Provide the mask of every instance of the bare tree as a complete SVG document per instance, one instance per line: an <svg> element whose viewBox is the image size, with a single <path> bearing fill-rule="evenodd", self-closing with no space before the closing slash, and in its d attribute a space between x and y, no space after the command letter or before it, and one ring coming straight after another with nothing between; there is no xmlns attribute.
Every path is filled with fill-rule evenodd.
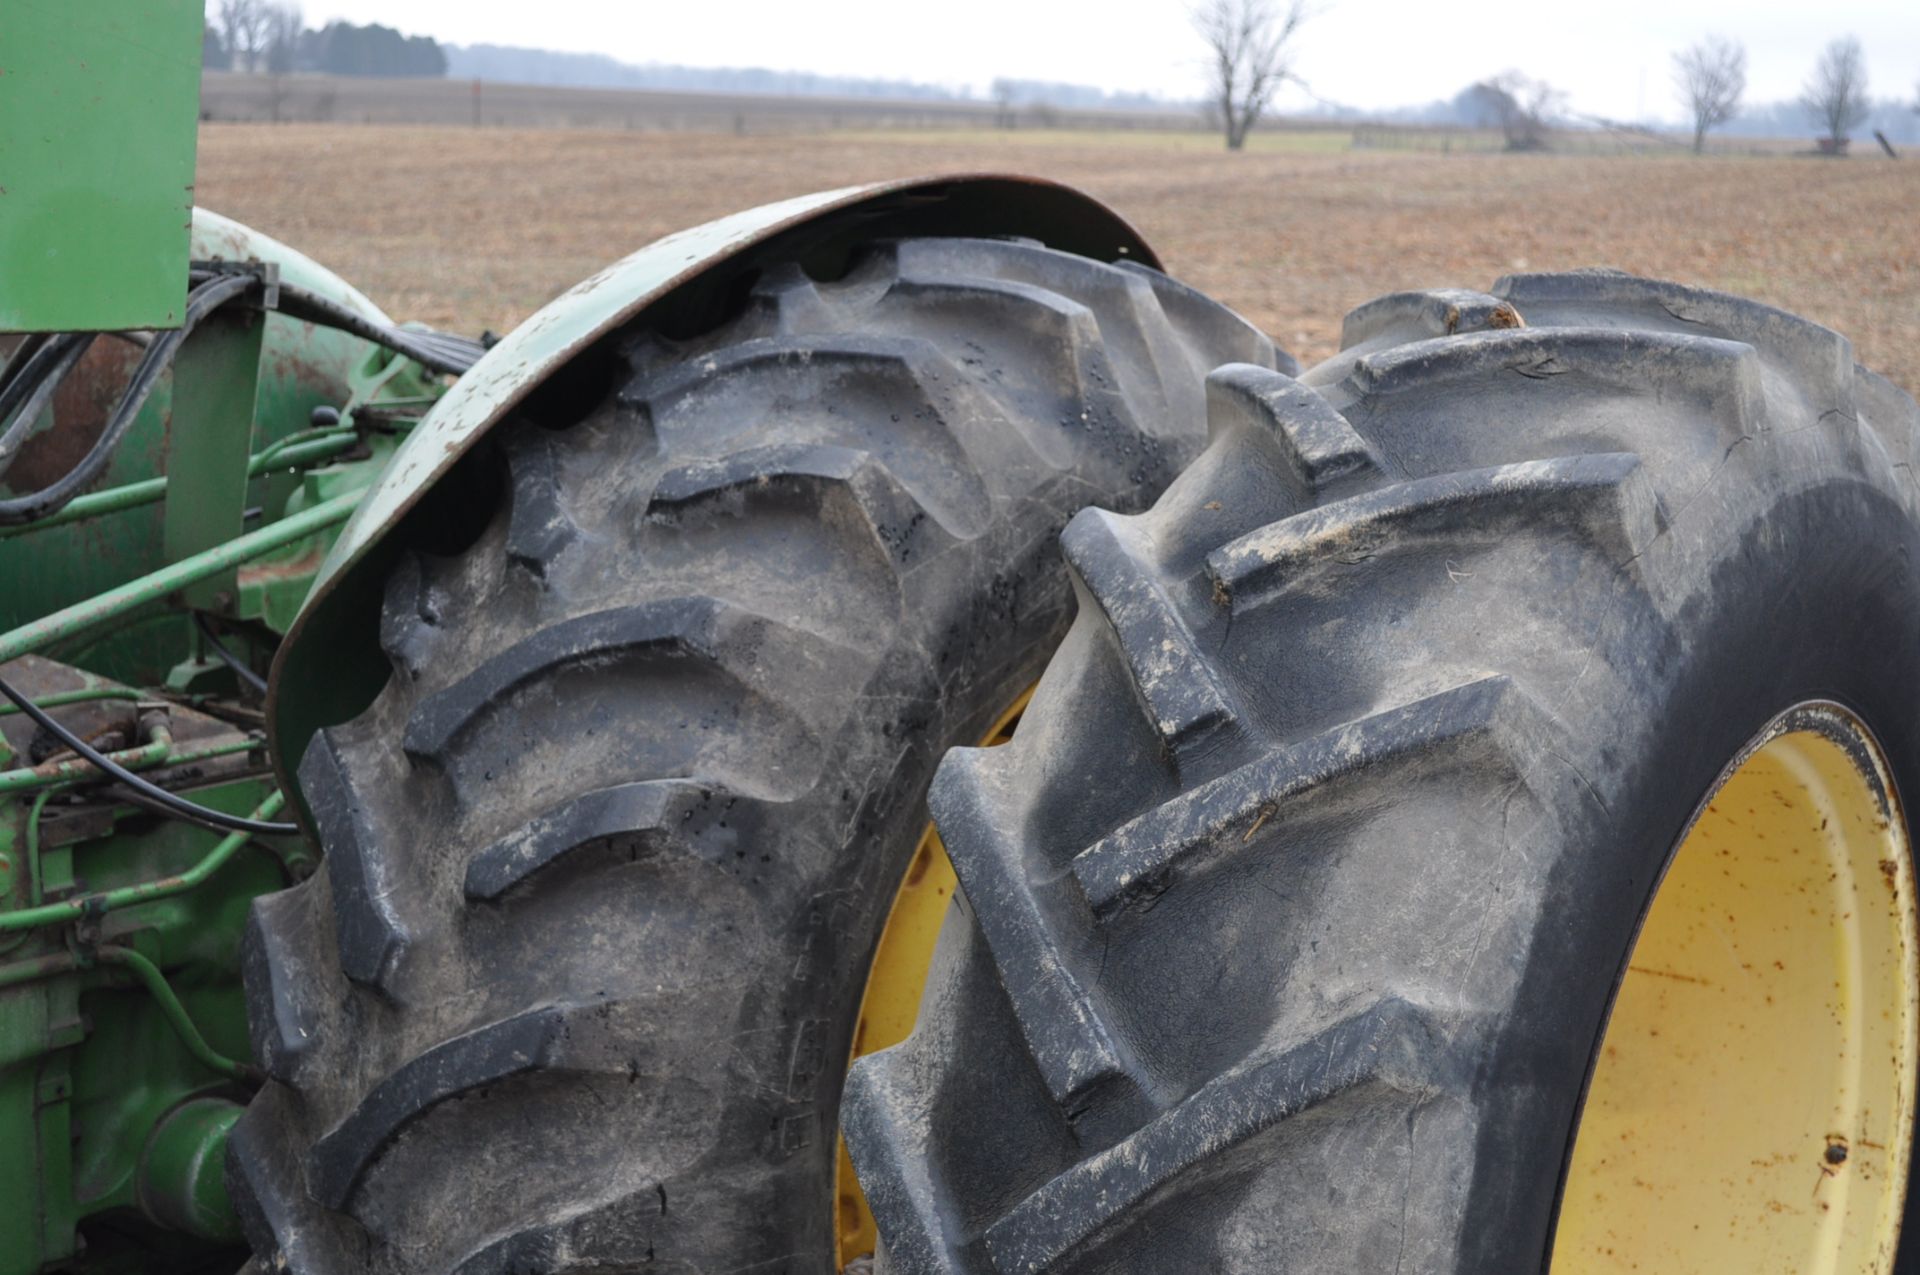
<svg viewBox="0 0 1920 1275"><path fill-rule="evenodd" d="M269 3L264 6L264 35L263 44L267 70L273 74L284 74L293 70L300 42L305 26L301 9L297 4Z"/></svg>
<svg viewBox="0 0 1920 1275"><path fill-rule="evenodd" d="M1517 71L1509 71L1473 86L1469 93L1498 119L1509 151L1530 151L1546 149L1548 132L1553 119L1564 107L1565 95L1544 81L1536 81Z"/></svg>
<svg viewBox="0 0 1920 1275"><path fill-rule="evenodd" d="M242 72L256 71L265 51L268 32L266 0L219 0L217 23L230 59L231 70Z"/></svg>
<svg viewBox="0 0 1920 1275"><path fill-rule="evenodd" d="M203 25L202 60L202 68L208 70L231 70L229 52L219 30L211 22Z"/></svg>
<svg viewBox="0 0 1920 1275"><path fill-rule="evenodd" d="M1849 36L1831 42L1821 56L1801 98L1802 106L1826 131L1827 149L1837 153L1844 149L1850 130L1866 120L1869 109L1866 93L1867 81L1861 44L1857 38Z"/></svg>
<svg viewBox="0 0 1920 1275"><path fill-rule="evenodd" d="M294 4L267 3L264 7L264 67L268 77L268 96L271 122L281 123L289 94L287 75L293 68L301 37L305 29L301 10Z"/></svg>
<svg viewBox="0 0 1920 1275"><path fill-rule="evenodd" d="M1716 36L1711 36L1674 57L1675 79L1682 101L1692 113L1694 121L1694 153L1702 154L1707 131L1729 121L1737 111L1746 86L1746 53L1741 43Z"/></svg>
<svg viewBox="0 0 1920 1275"><path fill-rule="evenodd" d="M1287 0L1284 9L1278 0L1203 0L1192 14L1194 26L1208 47L1212 104L1223 124L1227 149L1239 151L1291 71L1290 43L1307 16L1305 0Z"/></svg>
<svg viewBox="0 0 1920 1275"><path fill-rule="evenodd" d="M1005 77L994 79L990 90L996 105L996 126L1003 129L1017 129L1017 118L1015 114L1017 91L1013 82Z"/></svg>

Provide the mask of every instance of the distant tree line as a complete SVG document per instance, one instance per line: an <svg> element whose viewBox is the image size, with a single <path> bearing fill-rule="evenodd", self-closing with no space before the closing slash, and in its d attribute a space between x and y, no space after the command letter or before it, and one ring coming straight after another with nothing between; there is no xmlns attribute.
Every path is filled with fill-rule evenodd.
<svg viewBox="0 0 1920 1275"><path fill-rule="evenodd" d="M301 41L304 58L314 70L341 75L430 77L445 76L449 64L445 53L433 37L409 36L379 24L360 26L343 22L333 22L318 30L305 32Z"/></svg>
<svg viewBox="0 0 1920 1275"><path fill-rule="evenodd" d="M1140 92L1115 92L1081 84L1001 77L992 81L989 91L992 100L1006 107L1021 108L1048 107L1066 110L1113 110L1162 111L1187 107L1188 103Z"/></svg>
<svg viewBox="0 0 1920 1275"><path fill-rule="evenodd" d="M331 22L316 30L305 27L299 7L283 0L211 0L203 50L205 67L276 76L299 70L347 76L452 77L530 84L743 94L954 101L975 98L970 90L896 79L824 75L757 68L716 68L624 63L608 56L489 45L443 46L429 36L409 36L383 25ZM1210 96L1197 105L1143 93L1118 93L1071 83L1005 78L994 80L989 92L1008 117L1018 108L1043 121L1055 110L1157 111L1197 106L1236 150L1271 108L1274 96L1288 80L1306 86L1292 70L1294 49L1311 0L1197 0L1192 19L1209 52ZM1821 53L1800 100L1757 105L1744 103L1746 52L1736 40L1711 36L1674 56L1675 91L1688 114L1695 151L1703 151L1709 131L1752 136L1791 136L1813 121L1821 131L1823 151L1844 153L1851 133L1864 128L1898 142L1920 141L1920 105L1901 99L1870 99L1859 40L1837 39ZM1451 98L1420 107L1364 112L1320 101L1305 114L1326 118L1500 129L1510 150L1545 150L1555 127L1603 125L1652 132L1652 127L1571 115L1565 93L1515 70L1468 85Z"/></svg>
<svg viewBox="0 0 1920 1275"><path fill-rule="evenodd" d="M1702 104L1715 106L1708 114L1708 130L1728 137L1781 138L1807 134L1810 125L1818 136L1832 136L1824 104L1817 112L1811 104L1825 97L1813 89L1826 82L1819 70L1799 99L1749 104L1744 97L1744 75L1734 76L1732 70L1744 71L1744 58L1716 60L1719 70L1700 87L1707 90ZM1375 111L1323 103L1301 112L1307 117L1384 123L1499 130L1513 114L1489 88L1505 87L1517 73L1510 72L1468 86L1453 96L1422 105ZM1868 135L1881 131L1894 143L1920 143L1920 85L1913 97L1871 97L1863 85L1843 75L1855 90L1841 96L1852 105L1843 115L1855 121L1847 127L1851 133ZM1701 116L1693 107L1688 66L1703 46L1675 56L1676 94L1682 106L1688 108L1689 135L1698 131ZM1643 121L1607 121L1571 115L1560 98L1549 113L1551 125L1563 127L1599 124L1654 133L1661 126ZM1826 67L1830 55L1822 54L1819 66ZM1720 43L1709 39L1704 46Z"/></svg>
<svg viewBox="0 0 1920 1275"><path fill-rule="evenodd" d="M815 96L917 100L964 100L967 95L945 87L897 79L841 76L748 67L703 68L669 64L638 65L619 61L605 54L576 53L486 44L445 46L449 75L456 78L580 88L611 88L677 92L703 92L781 96Z"/></svg>
<svg viewBox="0 0 1920 1275"><path fill-rule="evenodd" d="M210 69L279 75L299 71L351 76L440 77L447 73L447 54L432 37L407 35L380 24L359 25L336 21L317 29L306 28L298 6L262 0L220 0L211 10L203 39L203 67Z"/></svg>
<svg viewBox="0 0 1920 1275"><path fill-rule="evenodd" d="M1810 119L1820 131L1821 153L1845 154L1853 131L1866 125L1891 152L1890 139L1914 133L1920 102L1888 101L1877 104L1868 97L1864 50L1857 37L1836 38L1822 51L1798 101L1745 112L1746 51L1736 39L1710 36L1673 56L1675 88L1690 121L1694 153L1703 153L1708 133L1715 129L1789 136ZM1228 150L1242 150L1250 133L1270 111L1276 94L1288 80L1307 87L1293 69L1296 38L1307 14L1306 0L1198 0L1189 14L1206 54L1210 93L1202 109L1214 126L1223 130ZM1473 83L1449 100L1395 112L1361 112L1322 101L1309 113L1324 118L1374 119L1500 129L1510 151L1546 150L1554 127L1594 125L1652 133L1649 127L1572 114L1565 94L1516 70Z"/></svg>

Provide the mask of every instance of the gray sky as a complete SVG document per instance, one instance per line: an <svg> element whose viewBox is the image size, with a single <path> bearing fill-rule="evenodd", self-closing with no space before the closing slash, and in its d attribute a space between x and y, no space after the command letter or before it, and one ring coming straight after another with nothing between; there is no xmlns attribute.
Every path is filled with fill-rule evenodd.
<svg viewBox="0 0 1920 1275"><path fill-rule="evenodd" d="M1184 0L791 0L542 0L484 4L469 0L307 0L304 16L316 27L333 18L380 22L455 43L497 43L606 54L623 61L771 68L918 80L981 90L996 76L1067 81L1177 96L1197 96L1204 79ZM1408 105L1448 96L1477 78L1515 67L1571 93L1573 110L1613 117L1678 116L1671 85L1671 53L1710 31L1743 39L1749 54L1749 102L1795 96L1820 48L1836 35L1857 34L1866 46L1871 93L1912 98L1920 81L1920 0L1822 0L1787 4L1760 0L1613 0L1566 3L1554 0L1317 0L1319 12L1300 36L1295 69L1321 97L1361 107Z"/></svg>

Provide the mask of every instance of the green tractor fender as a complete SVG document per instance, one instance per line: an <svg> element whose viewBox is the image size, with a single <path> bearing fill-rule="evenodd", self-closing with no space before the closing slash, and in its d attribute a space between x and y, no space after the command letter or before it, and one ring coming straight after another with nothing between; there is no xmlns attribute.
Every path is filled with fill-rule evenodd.
<svg viewBox="0 0 1920 1275"><path fill-rule="evenodd" d="M460 464L497 424L536 394L567 394L570 380L592 382L614 335L643 323L670 334L695 334L718 321L765 262L798 259L830 277L860 243L895 236L1024 236L1058 249L1106 261L1130 260L1157 267L1159 262L1135 229L1102 203L1063 185L1031 177L968 175L889 182L811 194L743 211L662 238L575 285L514 329L451 387L407 438L336 540L272 665L267 722L275 769L299 819L308 820L295 772L308 741L318 729L357 716L377 695L389 672L376 638L386 570L402 547L427 538L460 502L456 493L473 475Z"/></svg>

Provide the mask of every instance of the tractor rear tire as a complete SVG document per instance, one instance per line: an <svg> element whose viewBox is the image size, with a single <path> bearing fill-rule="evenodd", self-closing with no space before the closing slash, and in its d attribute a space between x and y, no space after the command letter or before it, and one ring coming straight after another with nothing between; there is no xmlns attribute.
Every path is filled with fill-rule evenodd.
<svg viewBox="0 0 1920 1275"><path fill-rule="evenodd" d="M250 1241L269 1268L312 1275L647 1270L817 1273L835 1269L833 1180L839 1096L875 940L926 821L924 790L945 748L973 740L1034 680L1073 612L1055 540L1073 512L1094 501L1143 508L1205 443L1205 372L1228 358L1292 367L1264 335L1157 271L1069 256L1023 241L947 239L876 244L832 282L790 265L766 270L733 318L701 337L630 333L618 347L624 367L594 402L543 396L498 432L503 498L487 529L462 552L405 557L388 581L380 632L392 678L365 714L315 737L298 771L326 853L324 874L254 905L243 953L256 1055L271 1077L233 1136L229 1179Z"/></svg>
<svg viewBox="0 0 1920 1275"><path fill-rule="evenodd" d="M854 1065L842 1122L893 1273L1518 1272L1544 1268L1588 1069L1639 924L1678 837L1728 761L1796 706L1837 700L1875 731L1900 792L1920 793L1920 500L1913 477L1920 413L1909 396L1856 365L1847 340L1777 310L1714 293L1597 271L1508 277L1487 294L1444 292L1388 296L1348 317L1345 352L1299 378L1229 366L1211 377L1212 444L1145 515L1083 511L1063 536L1082 610L1007 746L950 753L928 799L960 881L912 1037ZM1785 1209L1813 1207L1797 1190L1841 1170L1816 1140ZM1849 1172L1894 1172L1856 1147Z"/></svg>

